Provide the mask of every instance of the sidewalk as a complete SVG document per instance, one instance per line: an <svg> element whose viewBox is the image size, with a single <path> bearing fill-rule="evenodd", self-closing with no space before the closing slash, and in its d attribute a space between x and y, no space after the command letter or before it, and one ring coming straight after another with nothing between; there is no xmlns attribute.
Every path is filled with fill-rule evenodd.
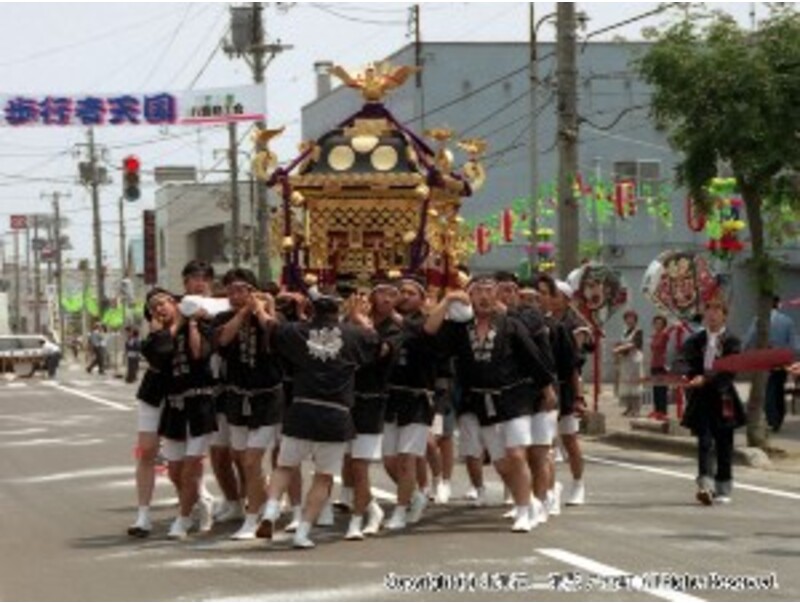
<svg viewBox="0 0 800 603"><path fill-rule="evenodd" d="M696 455L696 439L686 430L677 425L675 406L671 403L669 408L671 421L669 433L663 432L657 422L644 419L633 420L622 416L623 408L614 395L612 384L603 384L599 404L599 411L605 415L605 434L596 437L601 441L622 447L644 449L686 455ZM746 428L738 429L735 434L735 462L748 465L781 470L800 471L800 414L791 415L791 406L787 404L787 414L781 430L777 433L769 431L766 455L758 449L747 448ZM750 383L738 383L737 387L745 404L749 393ZM646 417L652 409L650 404L643 406L641 416ZM591 393L586 399L591 408L592 400ZM587 393L591 392L591 387L587 387Z"/></svg>

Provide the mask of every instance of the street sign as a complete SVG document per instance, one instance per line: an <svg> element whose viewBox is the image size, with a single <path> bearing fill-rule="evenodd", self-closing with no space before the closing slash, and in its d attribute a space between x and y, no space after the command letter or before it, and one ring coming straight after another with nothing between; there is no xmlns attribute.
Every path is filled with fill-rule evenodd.
<svg viewBox="0 0 800 603"><path fill-rule="evenodd" d="M157 281L157 259L155 210L145 210L143 214L144 261L144 283L148 285L154 285Z"/></svg>
<svg viewBox="0 0 800 603"><path fill-rule="evenodd" d="M35 238L31 240L32 249L35 251L43 251L48 244L48 240L43 238Z"/></svg>
<svg viewBox="0 0 800 603"><path fill-rule="evenodd" d="M27 215L10 215L10 228L16 230L23 229L27 228Z"/></svg>

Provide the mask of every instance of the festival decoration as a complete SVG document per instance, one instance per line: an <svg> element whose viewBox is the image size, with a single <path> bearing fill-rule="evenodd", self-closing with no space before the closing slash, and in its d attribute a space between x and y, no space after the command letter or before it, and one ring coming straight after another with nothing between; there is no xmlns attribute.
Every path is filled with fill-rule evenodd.
<svg viewBox="0 0 800 603"><path fill-rule="evenodd" d="M707 259L702 255L689 251L666 251L653 260L645 272L642 283L642 290L645 296L661 310L670 314L681 320L689 320L701 313L703 300L709 297L719 289L718 279L711 270Z"/></svg>
<svg viewBox="0 0 800 603"><path fill-rule="evenodd" d="M622 280L619 272L605 265L593 262L585 264L571 272L568 276L567 281L575 293L574 298L578 311L592 323L598 329L606 323L608 319L628 302L628 291Z"/></svg>
<svg viewBox="0 0 800 603"><path fill-rule="evenodd" d="M742 214L743 202L736 191L736 180L732 178L713 178L707 189L712 201L711 211L706 218L705 230L709 237L706 246L713 256L725 262L730 263L736 255L744 249L744 244L739 238L739 232L745 228L745 223L741 218Z"/></svg>
<svg viewBox="0 0 800 603"><path fill-rule="evenodd" d="M469 156L461 171L455 168L455 156L448 147L454 132L445 127L428 129L424 134L433 141L433 147L399 122L383 103L386 94L403 83L418 68L403 66L395 67L383 62L370 64L362 73L352 74L338 66L330 70L348 86L359 90L366 102L361 109L316 140L303 143L299 156L283 167L277 167L274 156L262 156L256 175L283 197L283 205L277 213L279 249L284 261L282 280L289 286L303 288L311 275L323 286L345 281L368 282L373 275L400 272L423 272L441 287L451 286L457 277L457 266L464 262L472 245L488 253L495 230L486 225L468 224L458 215L463 200L486 181L481 159L487 143L477 138L460 140L456 145ZM513 219L510 215L507 236L513 237Z"/></svg>

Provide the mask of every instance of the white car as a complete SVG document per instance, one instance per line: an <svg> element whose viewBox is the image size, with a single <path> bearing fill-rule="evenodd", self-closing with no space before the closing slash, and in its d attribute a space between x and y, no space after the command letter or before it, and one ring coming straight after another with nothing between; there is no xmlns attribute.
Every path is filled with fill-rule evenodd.
<svg viewBox="0 0 800 603"><path fill-rule="evenodd" d="M0 373L12 373L21 377L32 377L36 370L45 368L47 353L45 346L47 339L41 335L0 335Z"/></svg>

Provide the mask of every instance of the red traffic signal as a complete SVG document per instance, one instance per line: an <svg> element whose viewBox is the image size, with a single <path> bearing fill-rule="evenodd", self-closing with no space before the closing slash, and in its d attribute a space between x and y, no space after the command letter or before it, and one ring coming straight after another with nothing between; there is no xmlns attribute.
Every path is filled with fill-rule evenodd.
<svg viewBox="0 0 800 603"><path fill-rule="evenodd" d="M140 197L140 190L139 186L140 180L140 161L138 157L131 155L123 158L123 195L126 200L131 201L137 201Z"/></svg>

